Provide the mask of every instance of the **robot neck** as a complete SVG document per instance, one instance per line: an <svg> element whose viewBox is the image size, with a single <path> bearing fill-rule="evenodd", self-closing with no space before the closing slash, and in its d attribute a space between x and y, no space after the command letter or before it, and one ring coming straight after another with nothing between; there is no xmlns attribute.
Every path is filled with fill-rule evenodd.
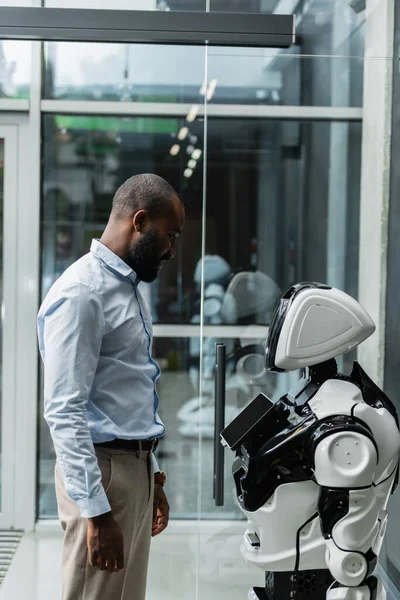
<svg viewBox="0 0 400 600"><path fill-rule="evenodd" d="M331 359L320 363L309 368L309 377L311 382L316 384L321 385L327 380L336 378L338 371L337 363L335 359Z"/></svg>

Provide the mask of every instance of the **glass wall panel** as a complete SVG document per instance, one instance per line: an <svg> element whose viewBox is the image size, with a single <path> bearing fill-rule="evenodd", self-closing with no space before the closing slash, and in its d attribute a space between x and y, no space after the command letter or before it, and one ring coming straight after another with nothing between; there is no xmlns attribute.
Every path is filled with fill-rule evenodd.
<svg viewBox="0 0 400 600"><path fill-rule="evenodd" d="M268 50L262 51L258 49L236 49L232 52L222 48L210 48L209 53L210 62L208 72L209 83L207 93L209 105L216 104L241 104L253 106L316 106L353 107L362 106L363 78L363 62L361 58L354 58L350 61L347 56L337 56L334 61L329 61L323 56L314 56L311 51L307 57L303 55L300 48L294 47L291 53ZM240 75L232 79L232 60Z"/></svg>
<svg viewBox="0 0 400 600"><path fill-rule="evenodd" d="M207 85L199 74L204 66L204 52L202 48L189 46L184 49L176 46L100 44L50 42L45 45L46 66L45 87L45 97L49 99L133 102L191 103L193 114L197 114L207 95L208 104L235 104L253 106L277 106L282 105L303 106L362 106L363 62L361 58L354 58L350 61L347 56L339 56L333 61L327 61L325 56L315 56L310 48L307 56L302 55L301 48L294 47L291 54L270 50L209 48L210 61ZM357 46L356 38L362 34L358 32L350 41L352 48ZM234 61L235 77L231 76Z"/></svg>
<svg viewBox="0 0 400 600"><path fill-rule="evenodd" d="M204 323L208 325L268 325L274 306L282 291L298 280L313 279L337 285L357 295L360 128L360 123L336 123L243 119L208 119L208 152ZM44 119L44 172L42 226L42 297L68 265L88 251L92 237L100 236L108 217L114 191L131 173L151 171L162 175L176 187L186 205L187 219L185 231L179 243L176 260L166 265L157 281L146 288L155 324L200 324L202 189L203 166L201 153L195 161L189 139L182 142L176 138L185 124L179 119L47 115ZM202 492L204 516L215 517L221 513L231 518L240 516L231 494L224 511L215 511L212 498L212 459L214 348L217 338L210 333L203 341L203 403L200 417L198 391L199 377L200 337L155 341L155 354L166 367L160 386L162 398L161 409L169 433L159 451L166 452L167 469L184 468L185 452L190 448L188 464L194 464L198 435L202 436L203 451ZM276 400L284 390L276 385L276 376L263 374L259 355L243 359L252 377L261 374L252 388L246 383L237 358L231 358L228 411L234 415L259 389ZM43 423L41 437L42 469L54 459L47 425ZM262 344L264 339L241 340L239 335L225 340L232 355L248 344ZM191 126L192 142L200 153L203 143L202 122L196 120ZM51 489L44 483L41 514L54 514L55 502L47 499ZM182 517L176 488L170 504ZM170 150L177 141L181 144L179 154L171 157ZM191 489L195 489L197 474L193 468ZM195 515L188 504L186 516ZM170 456L168 439L175 448ZM229 490L230 475L227 467L226 476ZM261 290L260 298L254 294L254 289ZM345 151L350 160L344 166ZM277 383L284 385L282 376Z"/></svg>
<svg viewBox="0 0 400 600"><path fill-rule="evenodd" d="M247 316L239 310L237 324L269 324L272 309L279 294L298 280L316 280L338 285L353 295L357 295L359 185L361 138L361 122L288 121L257 119L222 119L208 118L207 179L207 221L210 225L206 232L206 255L217 255L227 263L227 284L241 272L260 272L271 279L269 283L271 303L263 309L251 310Z"/></svg>
<svg viewBox="0 0 400 600"><path fill-rule="evenodd" d="M274 0L265 0L260 2L241 2L234 11L259 12L282 14L296 14L296 44L289 49L229 49L209 47L209 80L216 88L209 98L210 103L241 103L258 105L347 106L362 106L364 39L365 11L355 12L346 0L303 2L285 2ZM224 4L218 0L211 0L211 11L232 11L231 1ZM246 80L245 90L243 84L243 76Z"/></svg>
<svg viewBox="0 0 400 600"><path fill-rule="evenodd" d="M249 326L249 330L232 339L208 338L203 339L202 400L192 409L191 418L198 410L203 449L202 517L207 518L213 512L220 517L232 518L232 509L240 517L233 500L233 482L225 473L226 485L225 508L213 509L212 486L213 446L208 437L213 427L215 341L224 342L227 347L227 403L225 415L227 424L261 391L274 401L288 391L299 375L277 375L263 371L263 359L266 334L258 338L252 333L251 326L268 326L275 306L283 292L296 282L310 280L335 285L357 297L360 158L361 146L361 123L350 123L208 118L207 180L207 222L205 254L204 324ZM349 369L354 355L345 358L344 368ZM232 456L226 456L229 476Z"/></svg>
<svg viewBox="0 0 400 600"><path fill-rule="evenodd" d="M166 178L179 192L186 206L187 220L176 258L162 272L158 281L145 289L156 325L199 325L202 319L209 333L190 337L183 329L171 338L156 336L153 353L163 366L164 375L160 380L161 414L168 431L159 451L163 466L179 482L179 469L186 473L184 488L194 493L186 500L179 484L169 491L173 516L193 518L196 514L198 467L201 463L201 517L242 519L234 498L229 466L232 458L226 455L226 507L216 510L212 497L213 461L214 363L215 341L226 341L229 356L228 367L227 422L261 390L275 401L298 375L279 378L262 370L262 346L276 301L287 287L298 280L311 279L329 282L357 296L359 187L361 144L361 123L353 122L284 120L251 118L251 105L362 106L362 18L353 19L336 4L336 11L328 9L324 21L318 11L303 17L303 28L308 18L320 19L325 28L314 40L310 31L300 45L289 51L209 49L207 82L204 78L204 49L192 47L46 43L45 98L61 99L183 103L192 107L185 118L145 117L114 117L99 115L46 115L43 120L44 163L42 227L42 297L66 267L89 250L91 239L100 236L108 217L114 191L131 174L153 171ZM41 425L41 479L40 515L55 515L51 475L46 480L46 466L55 459L46 424ZM249 105L248 117L208 117L207 156L204 166L204 122L197 114L206 97L207 103ZM203 215L206 223L204 255L204 314L201 309ZM212 326L239 326L225 336L212 333ZM334 43L337 47L337 59L326 60ZM203 182L205 165L207 188L204 197ZM258 327L257 332L242 330L249 326ZM340 29L344 18L349 27ZM229 8L221 2L218 10Z"/></svg>
<svg viewBox="0 0 400 600"><path fill-rule="evenodd" d="M250 12L297 12L297 43L289 49L244 49L210 48L208 82L198 77L203 71L204 53L202 48L189 46L184 49L176 46L96 44L82 43L46 43L46 77L45 96L49 98L128 101L177 102L203 104L205 95L212 104L336 106L362 106L362 101L365 12L357 13L349 6L347 1L283 3L271 2L230 2L211 0L211 11ZM171 4L170 10L205 10L205 6L184 0ZM335 55L335 60L326 60L329 55Z"/></svg>
<svg viewBox="0 0 400 600"><path fill-rule="evenodd" d="M294 283L306 280L321 281L339 287L357 298L361 152L362 123L355 121L296 120L294 111L290 119L214 118L210 109L217 96L218 90L207 102L206 195L207 224L211 222L218 235L206 230L203 261L206 274L208 262L224 261L228 275L223 281L204 278L204 321L206 325L208 299L219 294L220 308L214 319L245 327L234 339L214 338L226 344L228 358L226 368L227 385L225 419L226 425L261 392L274 401L286 393L300 377L300 373L273 374L262 371L265 341L273 309L282 293ZM334 60L319 56L318 44L310 45L309 57L292 56L278 53L266 63L270 65L281 64L282 87L279 102L290 105L350 107L362 105L362 64L358 58L350 59L346 55ZM221 521L225 518L232 519L232 507L237 520L245 518L237 507L231 470L234 454L226 449L224 507L214 507L212 513L221 520L213 529L212 545L222 549L211 573L207 558L212 551L209 539L201 536L198 598L206 599L212 578L220 591L229 589L229 580L241 564L233 549L235 544L240 546L243 527L227 529ZM208 56L208 80L217 81L238 66L249 73L258 59L257 52L210 49ZM200 422L202 457L201 518L208 518L213 502L212 472L214 460L213 445L207 443L205 426ZM214 361L215 349L205 335L202 348L200 415L214 405L211 370L206 366ZM231 591L231 598L245 597L248 586L244 580ZM347 372L354 356L347 355L339 367ZM253 585L263 585L255 569ZM358 75L352 81L352 73L358 69Z"/></svg>
<svg viewBox="0 0 400 600"><path fill-rule="evenodd" d="M4 98L13 99L22 99L29 98L31 57L31 50L32 44L28 41L0 40L0 99Z"/></svg>
<svg viewBox="0 0 400 600"><path fill-rule="evenodd" d="M46 69L45 88L45 97L51 99L103 101L159 102L170 103L197 103L204 101L200 93L204 79L204 48L192 46L185 47L179 46L149 45L136 44L132 45L50 42L45 44Z"/></svg>

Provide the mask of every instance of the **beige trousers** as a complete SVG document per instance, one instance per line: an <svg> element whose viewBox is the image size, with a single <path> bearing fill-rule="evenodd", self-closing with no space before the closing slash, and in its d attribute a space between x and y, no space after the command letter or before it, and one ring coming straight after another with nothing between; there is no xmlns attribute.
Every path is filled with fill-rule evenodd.
<svg viewBox="0 0 400 600"><path fill-rule="evenodd" d="M65 533L62 567L63 589L63 600L145 600L148 559L150 546L153 505L154 481L151 456L148 452L136 453L129 451L96 447L96 452L102 476L102 482L111 506L113 516L120 526L124 537L124 556L125 568L118 573L107 573L89 565L86 539L87 529L87 519L81 517L79 509L66 493L61 472L57 463L55 469L55 479L59 518Z"/></svg>

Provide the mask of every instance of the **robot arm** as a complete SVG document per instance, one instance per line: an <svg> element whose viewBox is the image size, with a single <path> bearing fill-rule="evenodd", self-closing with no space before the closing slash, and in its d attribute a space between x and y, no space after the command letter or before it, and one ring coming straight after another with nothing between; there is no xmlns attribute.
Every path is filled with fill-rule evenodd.
<svg viewBox="0 0 400 600"><path fill-rule="evenodd" d="M360 598L372 598L367 580L372 574L376 566L377 558L373 552L374 542L379 534L379 508L377 504L373 484L374 476L378 461L378 450L368 427L352 417L347 417L339 423L332 419L321 425L313 437L314 477L321 489L318 508L322 532L326 542L326 563L336 582L329 592L327 598L351 598L355 587L361 592Z"/></svg>

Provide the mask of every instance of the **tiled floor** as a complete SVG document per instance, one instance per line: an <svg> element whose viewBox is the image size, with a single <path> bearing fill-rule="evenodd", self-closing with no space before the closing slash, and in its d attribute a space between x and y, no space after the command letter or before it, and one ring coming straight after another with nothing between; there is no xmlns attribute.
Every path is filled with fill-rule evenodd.
<svg viewBox="0 0 400 600"><path fill-rule="evenodd" d="M239 550L244 523L220 522L209 522L174 521L166 531L152 542L151 556L149 570L147 600L246 600L248 589L255 585L263 585L264 574L245 564ZM52 526L50 531L26 535L20 545L3 585L0 589L0 600L61 600L60 573L60 566L62 547L62 534Z"/></svg>

